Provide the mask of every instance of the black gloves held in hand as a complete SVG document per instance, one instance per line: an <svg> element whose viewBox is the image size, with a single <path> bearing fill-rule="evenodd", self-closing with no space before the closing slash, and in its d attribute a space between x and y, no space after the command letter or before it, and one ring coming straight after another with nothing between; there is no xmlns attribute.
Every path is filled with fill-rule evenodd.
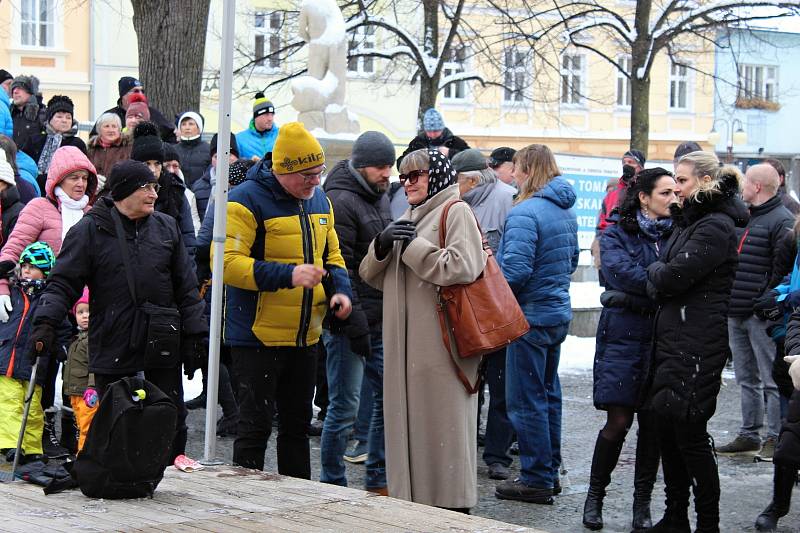
<svg viewBox="0 0 800 533"><path fill-rule="evenodd" d="M203 334L184 337L181 344L181 358L184 368L184 373L190 381L193 378L196 371L207 367L209 346L208 338Z"/></svg>
<svg viewBox="0 0 800 533"><path fill-rule="evenodd" d="M35 361L37 357L52 354L57 342L56 338L57 336L55 327L48 323L42 322L34 326L30 336L31 340L31 350L27 355L31 362Z"/></svg>
<svg viewBox="0 0 800 533"><path fill-rule="evenodd" d="M777 293L774 291L769 291L760 297L753 299L753 312L756 317L762 320L776 320L783 315L783 309L779 302L777 302Z"/></svg>
<svg viewBox="0 0 800 533"><path fill-rule="evenodd" d="M415 223L409 220L398 220L389 224L376 238L376 253L379 259L386 257L391 250L395 241L399 240L404 242L404 246L417 236L416 231Z"/></svg>

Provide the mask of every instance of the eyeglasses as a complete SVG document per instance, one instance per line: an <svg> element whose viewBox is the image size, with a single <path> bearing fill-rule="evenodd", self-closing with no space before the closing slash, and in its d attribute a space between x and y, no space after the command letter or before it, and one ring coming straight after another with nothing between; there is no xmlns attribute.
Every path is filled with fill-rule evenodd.
<svg viewBox="0 0 800 533"><path fill-rule="evenodd" d="M324 164L319 171L314 173L296 173L300 176L303 177L304 181L308 182L320 178L326 172L327 168Z"/></svg>
<svg viewBox="0 0 800 533"><path fill-rule="evenodd" d="M407 180L409 184L413 185L417 183L420 176L429 174L429 169L418 169L410 172L406 174L400 174L399 179L402 185L406 184Z"/></svg>
<svg viewBox="0 0 800 533"><path fill-rule="evenodd" d="M157 183L146 183L140 186L140 188L149 192L153 192L157 194L158 194L161 188L161 185Z"/></svg>

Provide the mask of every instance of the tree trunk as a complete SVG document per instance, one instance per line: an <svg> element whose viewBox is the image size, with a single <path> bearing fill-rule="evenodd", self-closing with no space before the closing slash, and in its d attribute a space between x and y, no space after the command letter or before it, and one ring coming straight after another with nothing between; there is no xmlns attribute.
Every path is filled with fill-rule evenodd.
<svg viewBox="0 0 800 533"><path fill-rule="evenodd" d="M151 105L161 111L168 119L187 110L199 111L204 56L210 0L132 0L133 12L133 25L137 36L139 61L139 75Z"/></svg>
<svg viewBox="0 0 800 533"><path fill-rule="evenodd" d="M438 18L439 0L423 0L424 16L423 47L424 53L436 58L439 54L438 37ZM422 117L427 109L435 107L438 94L438 88L441 72L441 62L433 77L429 76L423 65L419 66L421 71L420 80L420 95L418 109L418 123L422 125Z"/></svg>
<svg viewBox="0 0 800 533"><path fill-rule="evenodd" d="M649 140L649 108L650 86L650 71L655 51L651 47L650 20L652 8L652 0L637 0L636 15L634 23L636 31L636 38L632 44L631 55L631 82L630 147L641 151L647 156Z"/></svg>
<svg viewBox="0 0 800 533"><path fill-rule="evenodd" d="M650 83L649 72L645 79L637 79L634 75L631 80L631 111L630 118L631 136L630 147L640 150L646 155L648 150L649 138L649 111Z"/></svg>

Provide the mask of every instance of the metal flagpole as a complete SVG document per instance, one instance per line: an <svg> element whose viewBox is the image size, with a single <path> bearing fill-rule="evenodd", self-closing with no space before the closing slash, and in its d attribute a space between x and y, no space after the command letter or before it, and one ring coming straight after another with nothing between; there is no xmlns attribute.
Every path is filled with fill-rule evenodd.
<svg viewBox="0 0 800 533"><path fill-rule="evenodd" d="M221 464L216 458L216 438L221 329L222 322L223 260L226 229L230 143L234 38L235 24L235 0L226 0L222 3L224 7L221 53L218 136L216 174L216 185L214 199L214 221L212 247L213 251L211 306L209 345L209 356L207 378L207 396L204 453L203 464Z"/></svg>

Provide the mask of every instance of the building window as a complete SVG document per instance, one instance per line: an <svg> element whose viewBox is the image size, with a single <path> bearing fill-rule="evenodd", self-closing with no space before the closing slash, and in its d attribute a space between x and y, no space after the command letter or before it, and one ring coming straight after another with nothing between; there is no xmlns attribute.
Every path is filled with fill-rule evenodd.
<svg viewBox="0 0 800 533"><path fill-rule="evenodd" d="M616 105L622 107L631 107L631 81L630 77L632 70L632 60L630 56L619 56L617 62L617 78ZM625 73L629 74L626 77Z"/></svg>
<svg viewBox="0 0 800 533"><path fill-rule="evenodd" d="M260 12L255 13L255 65L262 67L267 67L271 69L276 69L280 67L280 60L279 53L281 49L281 37L280 33L284 23L284 13L279 11L269 12L270 13Z"/></svg>
<svg viewBox="0 0 800 533"><path fill-rule="evenodd" d="M54 7L55 0L23 0L21 3L21 44L25 46L48 47L54 47L55 16Z"/></svg>
<svg viewBox="0 0 800 533"><path fill-rule="evenodd" d="M375 26L362 26L356 28L348 45L348 56L352 54L367 53L375 49ZM374 73L375 57L348 57L348 70L353 73L364 74L370 74Z"/></svg>
<svg viewBox="0 0 800 533"><path fill-rule="evenodd" d="M462 46L450 48L447 53L447 59L443 66L443 77L445 78L465 72L466 54L466 48ZM467 82L462 80L449 83L444 89L443 98L450 100L465 100L467 97Z"/></svg>
<svg viewBox="0 0 800 533"><path fill-rule="evenodd" d="M752 100L752 99L763 100L770 102L777 102L778 67L773 66L739 65L738 98Z"/></svg>
<svg viewBox="0 0 800 533"><path fill-rule="evenodd" d="M507 48L504 54L504 66L505 70L504 79L504 101L507 103L523 102L525 88L527 84L527 67L524 53L517 48Z"/></svg>
<svg viewBox="0 0 800 533"><path fill-rule="evenodd" d="M580 54L565 54L562 56L561 71L561 103L571 105L579 105L583 103L583 86L585 78L585 57Z"/></svg>
<svg viewBox="0 0 800 533"><path fill-rule="evenodd" d="M671 62L670 82L669 108L673 110L689 110L690 78L689 69L687 65Z"/></svg>

